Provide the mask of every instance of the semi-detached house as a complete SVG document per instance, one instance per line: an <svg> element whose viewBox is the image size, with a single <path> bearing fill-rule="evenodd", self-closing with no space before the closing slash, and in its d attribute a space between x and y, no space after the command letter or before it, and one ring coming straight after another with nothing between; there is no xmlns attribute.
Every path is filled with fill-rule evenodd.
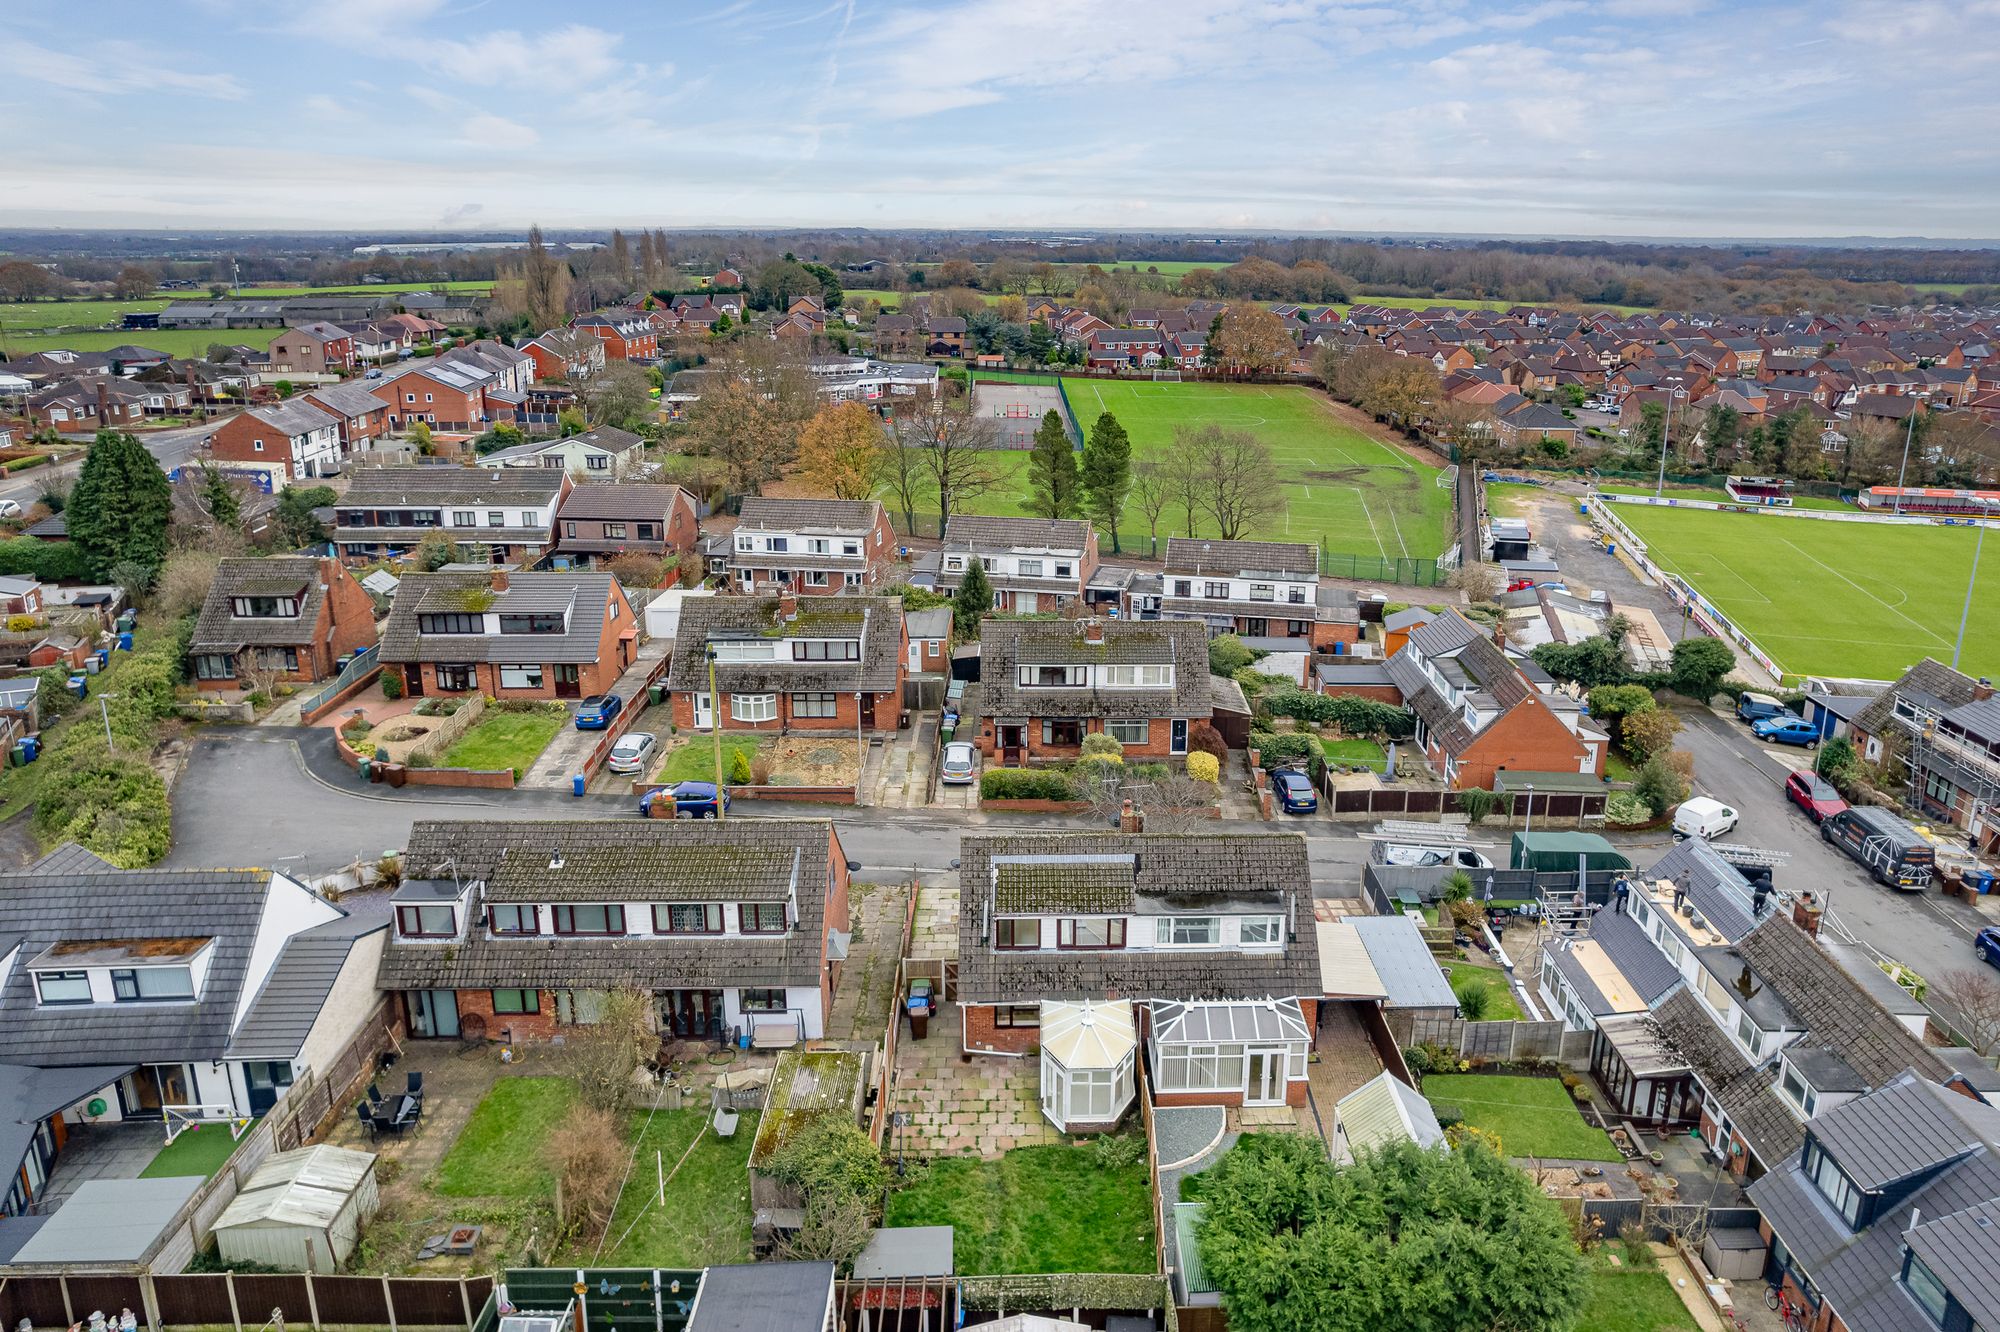
<svg viewBox="0 0 2000 1332"><path fill-rule="evenodd" d="M456 544L478 546L495 562L531 566L543 559L554 545L556 510L574 484L570 472L557 468L467 468L437 465L357 468L346 493L336 502L332 541L344 562L351 565L408 557L430 532L439 532Z"/></svg>
<svg viewBox="0 0 2000 1332"><path fill-rule="evenodd" d="M747 498L742 502L738 523L731 536L730 579L741 592L775 592L781 587L805 594L830 594L875 586L893 555L895 540L886 509L878 500Z"/></svg>
<svg viewBox="0 0 2000 1332"><path fill-rule="evenodd" d="M682 605L668 681L676 727L710 730L716 723L710 688L712 664L715 694L720 695L724 730L823 731L853 735L858 730L895 730L903 721L902 686L906 656L905 621L899 598L862 596L803 600L789 593L776 597L690 597Z"/></svg>
<svg viewBox="0 0 2000 1332"><path fill-rule="evenodd" d="M384 669L399 672L408 696L475 693L498 699L571 699L607 693L637 655L638 621L620 585L608 574L566 572L510 573L495 568L491 573L463 572L410 573L402 577L382 633L379 657Z"/></svg>
<svg viewBox="0 0 2000 1332"><path fill-rule="evenodd" d="M980 627L981 681L966 689L961 713L974 726L970 737L983 753L1007 765L1077 756L1085 736L1102 731L1123 743L1128 758L1164 758L1188 753L1190 728L1214 714L1206 635L1199 625L1187 622L1137 622L1125 620L983 620Z"/></svg>
<svg viewBox="0 0 2000 1332"><path fill-rule="evenodd" d="M348 570L329 557L234 557L221 560L186 650L196 685L207 690L246 687L263 675L303 684L332 678L344 658L377 642L373 601Z"/></svg>
<svg viewBox="0 0 2000 1332"><path fill-rule="evenodd" d="M285 481L296 481L339 474L342 466L341 418L306 400L294 400L251 408L219 426L211 437L211 455L216 459L280 469Z"/></svg>
<svg viewBox="0 0 2000 1332"><path fill-rule="evenodd" d="M1247 638L1300 640L1316 651L1336 653L1359 638L1359 616L1352 592L1320 588L1317 548L1307 543L1211 540L1179 537L1168 539L1162 579L1160 617L1199 620L1211 634L1233 633Z"/></svg>
<svg viewBox="0 0 2000 1332"><path fill-rule="evenodd" d="M851 931L848 912L849 863L829 819L732 819L725 821L420 821L411 829L401 884L394 897L395 933L381 957L379 986L400 996L412 1038L542 1040L596 1020L609 991L637 989L650 997L661 1038L717 1039L745 1033L766 1047L822 1038Z"/></svg>
<svg viewBox="0 0 2000 1332"><path fill-rule="evenodd" d="M1060 609L1079 598L1099 563L1096 533L1090 523L1077 520L955 515L947 522L938 554L924 557L923 567L933 569L936 590L954 594L974 560L979 561L994 591L993 610L1028 613Z"/></svg>

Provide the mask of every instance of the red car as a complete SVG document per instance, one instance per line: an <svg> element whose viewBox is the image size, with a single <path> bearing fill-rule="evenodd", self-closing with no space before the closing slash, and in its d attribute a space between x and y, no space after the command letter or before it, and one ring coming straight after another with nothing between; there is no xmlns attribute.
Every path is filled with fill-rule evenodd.
<svg viewBox="0 0 2000 1332"><path fill-rule="evenodd" d="M1813 773L1805 771L1794 771L1785 783L1785 795L1817 824L1847 809L1848 805L1831 785Z"/></svg>

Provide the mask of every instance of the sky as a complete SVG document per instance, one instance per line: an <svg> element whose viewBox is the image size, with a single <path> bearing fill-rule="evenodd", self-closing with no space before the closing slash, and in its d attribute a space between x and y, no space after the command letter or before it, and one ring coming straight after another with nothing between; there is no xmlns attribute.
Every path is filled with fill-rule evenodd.
<svg viewBox="0 0 2000 1332"><path fill-rule="evenodd" d="M1993 237L2000 232L2000 0L1139 0L638 0L542 4L502 0L7 0L0 44L0 226L514 231L524 227L830 226L1474 233L1519 235Z"/></svg>

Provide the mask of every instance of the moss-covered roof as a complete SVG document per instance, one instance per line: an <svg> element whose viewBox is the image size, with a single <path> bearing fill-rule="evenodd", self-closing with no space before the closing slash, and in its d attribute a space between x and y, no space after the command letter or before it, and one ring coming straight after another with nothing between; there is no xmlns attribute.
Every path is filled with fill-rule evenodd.
<svg viewBox="0 0 2000 1332"><path fill-rule="evenodd" d="M801 1127L819 1117L836 1113L854 1119L861 1102L864 1064L861 1054L837 1050L785 1050L779 1057L749 1162L751 1169L764 1168Z"/></svg>

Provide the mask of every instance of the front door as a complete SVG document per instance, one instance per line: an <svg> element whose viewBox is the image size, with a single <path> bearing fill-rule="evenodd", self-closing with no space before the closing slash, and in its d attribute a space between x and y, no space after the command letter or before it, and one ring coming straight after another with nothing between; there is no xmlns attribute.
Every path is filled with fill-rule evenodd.
<svg viewBox="0 0 2000 1332"><path fill-rule="evenodd" d="M693 727L698 730L707 730L713 728L713 710L711 694L695 692L692 696L693 704Z"/></svg>
<svg viewBox="0 0 2000 1332"><path fill-rule="evenodd" d="M1284 1050L1252 1050L1248 1054L1248 1072L1244 1104L1249 1105L1263 1105L1282 1104L1285 1098L1285 1072L1287 1056Z"/></svg>
<svg viewBox="0 0 2000 1332"><path fill-rule="evenodd" d="M289 1060L249 1061L245 1063L245 1076L250 1114L254 1116L263 1114L270 1110L284 1090L290 1087L293 1081L293 1069Z"/></svg>
<svg viewBox="0 0 2000 1332"><path fill-rule="evenodd" d="M1171 724L1171 736L1170 753L1178 755L1188 753L1189 723L1187 719L1172 719Z"/></svg>
<svg viewBox="0 0 2000 1332"><path fill-rule="evenodd" d="M912 641L907 647L907 671L913 673L920 672L922 667L922 641Z"/></svg>
<svg viewBox="0 0 2000 1332"><path fill-rule="evenodd" d="M1003 725L998 728L998 742L1003 764L1010 764L1019 762L1025 742L1025 727L1016 725Z"/></svg>
<svg viewBox="0 0 2000 1332"><path fill-rule="evenodd" d="M460 1029L455 990L417 990L408 992L410 1029L413 1037L424 1038L452 1039L459 1037Z"/></svg>
<svg viewBox="0 0 2000 1332"><path fill-rule="evenodd" d="M554 667L554 693L557 698L581 698L580 669L577 664L559 664Z"/></svg>
<svg viewBox="0 0 2000 1332"><path fill-rule="evenodd" d="M414 663L402 671L405 695L411 698L422 697L424 693L422 666Z"/></svg>
<svg viewBox="0 0 2000 1332"><path fill-rule="evenodd" d="M723 996L720 990L673 990L665 992L661 1015L663 1023L674 1036L685 1039L705 1039L719 1031L723 1015Z"/></svg>

